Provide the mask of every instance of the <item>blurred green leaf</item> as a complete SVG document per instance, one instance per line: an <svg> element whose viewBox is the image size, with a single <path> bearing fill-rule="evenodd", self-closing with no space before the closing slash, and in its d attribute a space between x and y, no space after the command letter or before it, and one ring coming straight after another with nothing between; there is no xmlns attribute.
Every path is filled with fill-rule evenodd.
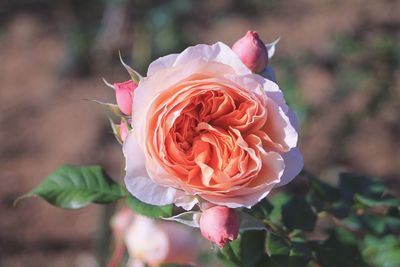
<svg viewBox="0 0 400 267"><path fill-rule="evenodd" d="M363 254L373 265L378 266L391 267L395 267L400 266L400 241L398 237L394 235L390 235L380 238L375 237L368 234L364 239L364 245Z"/></svg>
<svg viewBox="0 0 400 267"><path fill-rule="evenodd" d="M387 188L382 182L373 180L369 178L364 176L347 173L341 173L339 177L339 187L341 194L342 198L347 201L352 203L354 199L355 194L367 197L376 198L380 198Z"/></svg>
<svg viewBox="0 0 400 267"><path fill-rule="evenodd" d="M308 203L304 197L294 196L291 200L284 205L282 209L282 219L285 226L292 230L293 229L300 229L306 231L312 231L314 228L316 223L317 217L309 203Z"/></svg>
<svg viewBox="0 0 400 267"><path fill-rule="evenodd" d="M357 237L350 231L346 229L340 227L336 227L335 229L334 227L335 234L339 241L343 243L351 245L356 246L358 241Z"/></svg>
<svg viewBox="0 0 400 267"><path fill-rule="evenodd" d="M254 267L261 266L262 262L266 256L265 251L265 245L266 231L249 230L251 231L246 231L240 234L237 239L227 244L224 248L219 250L220 255L222 256L227 266L239 266Z"/></svg>
<svg viewBox="0 0 400 267"><path fill-rule="evenodd" d="M344 242L338 239L335 232L332 232L327 240L320 242L314 242L312 247L315 252L316 257L319 264L325 267L352 266L350 267L363 267L368 266L363 259L361 254L357 246L351 245Z"/></svg>
<svg viewBox="0 0 400 267"><path fill-rule="evenodd" d="M244 210L245 212L250 214L256 218L260 220L266 219L270 214L272 212L273 208L272 204L266 199L268 198L264 198L264 199L250 209L246 209Z"/></svg>
<svg viewBox="0 0 400 267"><path fill-rule="evenodd" d="M240 218L240 232L242 232L252 230L265 230L267 229L265 225L258 219L247 213L248 212L239 211L238 214Z"/></svg>
<svg viewBox="0 0 400 267"><path fill-rule="evenodd" d="M289 201L291 197L289 194L281 192L273 196L270 201L273 207L272 211L270 212L269 219L275 222L281 221L282 217L282 207Z"/></svg>
<svg viewBox="0 0 400 267"><path fill-rule="evenodd" d="M240 251L241 261L243 266L254 267L259 265L264 257L266 232L264 231L260 231L250 230L252 231L247 231L241 234L241 247Z"/></svg>
<svg viewBox="0 0 400 267"><path fill-rule="evenodd" d="M173 213L173 204L169 205L159 206L152 205L142 202L136 198L131 195L127 197L127 204L130 209L136 213L139 214L152 218L171 217Z"/></svg>
<svg viewBox="0 0 400 267"><path fill-rule="evenodd" d="M330 206L332 202L338 201L340 198L340 194L339 190L316 178L308 176L310 183L309 191L307 194L307 200L315 207L317 211L321 211L325 209L329 206Z"/></svg>
<svg viewBox="0 0 400 267"><path fill-rule="evenodd" d="M308 245L304 240L300 238L296 238L291 240L286 240L279 236L272 233L268 233L267 240L267 253L275 263L281 266L286 267L299 267L307 265L311 258L311 251Z"/></svg>
<svg viewBox="0 0 400 267"><path fill-rule="evenodd" d="M240 259L241 247L241 235L239 235L237 239L232 241L225 245L224 249L219 249L219 254L222 259L223 259L225 267L226 266L234 266L238 267L242 266Z"/></svg>
<svg viewBox="0 0 400 267"><path fill-rule="evenodd" d="M347 204L341 201L339 201L331 204L331 206L327 207L326 211L330 213L336 217L340 219L342 219L348 216L350 211L350 206Z"/></svg>
<svg viewBox="0 0 400 267"><path fill-rule="evenodd" d="M54 205L63 208L72 209L76 209L84 207L91 203L107 204L125 196L125 192L124 188L110 178L100 166L78 166L64 165L50 175L29 193L17 199L17 201L22 198L33 196L39 196Z"/></svg>
<svg viewBox="0 0 400 267"><path fill-rule="evenodd" d="M354 197L356 203L360 204L366 207L386 206L393 207L400 207L400 199L398 199L392 196L385 196L381 198L373 198L366 196L361 195L359 194L355 194Z"/></svg>

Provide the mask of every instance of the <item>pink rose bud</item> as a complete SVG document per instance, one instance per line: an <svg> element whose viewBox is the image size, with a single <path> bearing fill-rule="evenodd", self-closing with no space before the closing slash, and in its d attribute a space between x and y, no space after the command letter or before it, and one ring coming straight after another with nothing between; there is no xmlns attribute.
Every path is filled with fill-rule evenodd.
<svg viewBox="0 0 400 267"><path fill-rule="evenodd" d="M215 206L208 209L203 212L200 218L200 230L202 235L207 239L218 245L222 249L228 242L236 239L238 235L239 228L240 222L238 214L232 209L222 206Z"/></svg>
<svg viewBox="0 0 400 267"><path fill-rule="evenodd" d="M232 46L232 50L236 53L245 65L251 70L256 73L261 72L267 66L268 60L268 52L266 47L262 40L259 37L258 33L254 31L248 31L245 36L240 39Z"/></svg>
<svg viewBox="0 0 400 267"><path fill-rule="evenodd" d="M120 137L123 142L124 142L127 136L128 136L128 131L129 133L128 127L124 121L121 121L119 125Z"/></svg>
<svg viewBox="0 0 400 267"><path fill-rule="evenodd" d="M118 106L122 113L126 115L131 115L132 111L133 92L135 88L136 89L137 85L134 81L130 80L120 83L114 83L114 85L116 93L116 98Z"/></svg>

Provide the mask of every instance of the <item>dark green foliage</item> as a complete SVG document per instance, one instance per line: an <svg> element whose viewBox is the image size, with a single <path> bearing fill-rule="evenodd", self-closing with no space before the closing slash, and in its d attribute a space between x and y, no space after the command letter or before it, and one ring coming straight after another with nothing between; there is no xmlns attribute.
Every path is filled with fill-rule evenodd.
<svg viewBox="0 0 400 267"><path fill-rule="evenodd" d="M306 231L311 231L314 229L317 217L313 210L311 206L304 197L295 196L284 205L282 211L282 216L283 222L286 227L290 229L300 229Z"/></svg>
<svg viewBox="0 0 400 267"><path fill-rule="evenodd" d="M290 240L274 234L269 232L266 243L267 245L267 252L271 259L279 266L286 267L299 267L307 265L311 258L311 250L307 242L303 239L299 237Z"/></svg>
<svg viewBox="0 0 400 267"><path fill-rule="evenodd" d="M319 264L325 267L334 267L341 266L362 267L367 266L363 259L358 247L350 244L345 243L337 238L335 233L333 232L328 239L322 242L316 242L313 244L313 248L315 251L316 257Z"/></svg>
<svg viewBox="0 0 400 267"><path fill-rule="evenodd" d="M305 176L308 181L308 190L302 195L293 195L282 192L260 202L251 209L242 210L259 220L265 225L266 231L243 231L238 239L232 242L218 253L224 260L225 266L284 267L318 266L327 267L399 266L400 259L399 255L400 249L399 235L400 231L400 213L399 208L400 200L390 193L388 189L382 182L363 176L348 173L340 174L338 186L330 185L305 172ZM320 217L323 228L319 226ZM308 235L314 230L313 236Z"/></svg>

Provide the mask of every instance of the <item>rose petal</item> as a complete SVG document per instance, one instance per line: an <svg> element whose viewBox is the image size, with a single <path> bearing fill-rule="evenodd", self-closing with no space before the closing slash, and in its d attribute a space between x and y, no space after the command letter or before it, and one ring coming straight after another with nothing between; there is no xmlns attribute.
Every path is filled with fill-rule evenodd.
<svg viewBox="0 0 400 267"><path fill-rule="evenodd" d="M180 54L169 54L171 55L164 56L159 58L151 63L148 68L147 76L151 76L152 75L158 71L168 67L171 67L174 63L175 62L177 57Z"/></svg>
<svg viewBox="0 0 400 267"><path fill-rule="evenodd" d="M162 57L154 61L149 67L147 75L150 76L161 70L166 68L185 64L191 61L201 58L207 61L213 61L222 63L230 66L235 69L238 74L248 74L252 72L247 68L236 54L232 51L230 47L221 42L218 42L210 46L211 45L200 44L195 46L189 47L179 54L174 54Z"/></svg>
<svg viewBox="0 0 400 267"><path fill-rule="evenodd" d="M144 163L144 157L141 149L135 139L134 134L129 134L124 143L123 150L126 161L126 170L125 183L128 190L133 196L146 203L154 205L164 205L173 203L177 194L176 189L169 187L163 187L153 182L148 176Z"/></svg>
<svg viewBox="0 0 400 267"><path fill-rule="evenodd" d="M295 128L291 123L289 118L284 112L280 106L277 106L275 102L269 99L267 105L268 113L268 117L265 131L274 142L282 146L283 151L288 151L292 148L296 147L298 139L298 134Z"/></svg>
<svg viewBox="0 0 400 267"><path fill-rule="evenodd" d="M263 162L268 164L264 170L260 175L260 179L268 182L262 184L255 188L248 187L240 189L239 194L240 195L234 196L234 192L231 192L227 195L221 195L199 194L202 198L211 202L218 205L223 205L232 208L245 207L250 208L266 197L269 193L276 185L280 180L280 178L283 174L284 165L282 157L277 153L271 152L266 154L263 158Z"/></svg>
<svg viewBox="0 0 400 267"><path fill-rule="evenodd" d="M287 184L295 178L301 171L303 169L304 163L303 157L298 148L297 147L290 150L290 151L282 155L285 165L285 167L281 180L276 186L277 187L282 186Z"/></svg>

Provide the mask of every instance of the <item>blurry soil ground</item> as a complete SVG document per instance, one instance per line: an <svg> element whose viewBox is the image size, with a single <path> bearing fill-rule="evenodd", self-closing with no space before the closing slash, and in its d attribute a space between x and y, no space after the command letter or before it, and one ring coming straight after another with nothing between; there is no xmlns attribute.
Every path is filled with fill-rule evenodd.
<svg viewBox="0 0 400 267"><path fill-rule="evenodd" d="M121 66L113 66L110 71L111 75L102 72L81 78L59 79L57 73L65 51L64 37L48 22L30 13L20 13L8 21L0 30L0 262L7 266L93 266L92 246L98 223L101 207L93 205L80 211L67 211L55 208L39 199L21 202L17 207L11 206L15 198L29 190L62 164L102 164L112 176L121 179L123 159L119 146L113 139L106 117L96 105L81 99L87 98L113 102L113 92L105 87L100 78L104 76L119 80L127 78ZM207 30L198 29L199 35L204 42L210 43L220 40L230 44L248 29L257 29L261 36L272 38L282 36L276 60L278 80L288 87L293 86L296 91L287 92L302 102L298 110L305 113L306 119L303 124L301 144L307 168L318 174L325 173L327 168L343 168L395 180L400 176L400 72L396 66L387 66L381 55L374 52L374 43L377 39L391 37L398 46L399 40L400 19L398 15L399 1L352 1L302 1L286 1L271 13L254 20L234 15L221 18ZM336 35L361 41L363 46L348 54L333 43ZM205 11L211 12L223 8L227 1L207 1ZM351 77L362 77L356 83L342 84L337 79L347 74ZM363 69L366 65L372 67L364 73L347 73L354 69ZM286 75L293 76L293 83L284 80ZM360 89L347 91L342 89L353 86ZM338 62L331 58L341 56L343 62ZM288 59L293 61L289 69L286 64ZM379 103L370 100L377 99Z"/></svg>

